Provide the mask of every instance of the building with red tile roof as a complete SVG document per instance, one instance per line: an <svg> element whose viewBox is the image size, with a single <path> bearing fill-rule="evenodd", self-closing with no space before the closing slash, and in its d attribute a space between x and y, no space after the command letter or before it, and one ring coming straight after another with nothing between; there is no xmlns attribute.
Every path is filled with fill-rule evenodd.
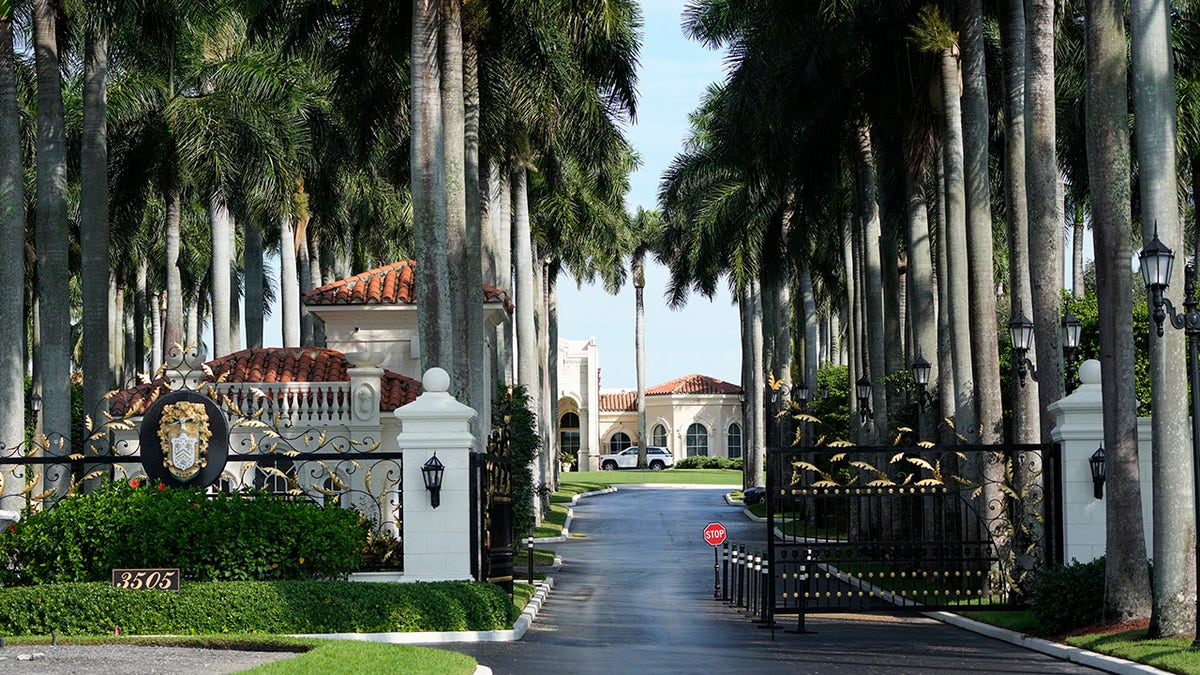
<svg viewBox="0 0 1200 675"><path fill-rule="evenodd" d="M415 378L420 378L421 362L415 288L416 261L406 260L376 268L305 292L301 298L308 311L324 322L326 347L346 353L364 351L383 355L381 367ZM482 291L485 321L490 335L496 327L508 320L513 310L513 304L504 292L492 286L484 285Z"/></svg>
<svg viewBox="0 0 1200 675"><path fill-rule="evenodd" d="M600 455L620 451L638 442L637 393L632 390L601 391L598 347L594 338L587 341L559 340L559 451L578 456L577 466L593 470L601 467ZM745 444L742 411L742 390L740 386L701 374L692 374L646 388L646 445L667 447L677 459L695 455L741 457Z"/></svg>

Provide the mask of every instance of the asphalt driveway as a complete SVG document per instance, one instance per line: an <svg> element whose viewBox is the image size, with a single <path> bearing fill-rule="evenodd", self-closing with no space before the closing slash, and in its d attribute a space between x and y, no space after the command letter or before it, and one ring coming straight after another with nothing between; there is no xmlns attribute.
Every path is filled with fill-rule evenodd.
<svg viewBox="0 0 1200 675"><path fill-rule="evenodd" d="M764 544L766 525L747 522L739 508L726 505L721 496L728 490L709 488L672 489L655 486L621 486L618 493L587 498L576 507L571 531L587 536L553 545L565 563L555 575L556 587L523 640L512 643L464 643L439 647L470 654L497 673L681 673L704 672L763 673L1071 673L1095 671L919 616L855 615L810 616L805 627L812 633L799 635L760 629L738 610L713 599L713 554L701 535L707 522L720 521L728 528L730 541Z"/></svg>

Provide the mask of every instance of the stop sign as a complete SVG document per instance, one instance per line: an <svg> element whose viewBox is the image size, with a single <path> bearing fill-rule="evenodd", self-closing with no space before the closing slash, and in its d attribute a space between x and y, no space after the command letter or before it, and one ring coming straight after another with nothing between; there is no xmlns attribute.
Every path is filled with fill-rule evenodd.
<svg viewBox="0 0 1200 675"><path fill-rule="evenodd" d="M705 542L713 546L719 546L725 541L727 533L725 527L721 524L717 522L711 522L704 529L704 536Z"/></svg>

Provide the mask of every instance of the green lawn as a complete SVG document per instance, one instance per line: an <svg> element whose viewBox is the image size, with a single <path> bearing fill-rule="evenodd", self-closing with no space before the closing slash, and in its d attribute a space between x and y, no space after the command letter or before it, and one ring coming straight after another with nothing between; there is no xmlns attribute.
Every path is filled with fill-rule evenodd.
<svg viewBox="0 0 1200 675"><path fill-rule="evenodd" d="M589 472L571 472L560 474L560 492L567 492L567 495L603 489L611 485L626 484L684 484L707 485L742 485L742 472L737 470L707 469L668 469L663 471L631 470Z"/></svg>

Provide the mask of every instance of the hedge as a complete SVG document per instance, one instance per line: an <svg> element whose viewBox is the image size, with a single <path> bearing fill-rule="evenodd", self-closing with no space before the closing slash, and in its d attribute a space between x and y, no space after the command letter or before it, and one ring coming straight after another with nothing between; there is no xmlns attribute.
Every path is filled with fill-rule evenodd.
<svg viewBox="0 0 1200 675"><path fill-rule="evenodd" d="M742 469L743 461L740 457L732 459L716 456L691 456L678 460L675 464L675 468L680 469L733 469L738 470Z"/></svg>
<svg viewBox="0 0 1200 675"><path fill-rule="evenodd" d="M172 488L136 481L111 483L85 495L65 498L50 511L26 514L20 522L0 534L0 581L4 586L107 580L112 568L179 567L184 580L280 580L342 577L359 569L367 544L370 525L354 510L290 500L258 491L206 496L200 488Z"/></svg>
<svg viewBox="0 0 1200 675"><path fill-rule="evenodd" d="M183 635L252 633L293 634L348 632L468 631L509 629L518 614L509 596L497 585L475 582L443 582L400 584L339 581L275 581L271 582L184 582L178 592L117 589L106 583L70 583L0 589L0 635L48 635L52 630L64 635L112 635L117 628L125 635Z"/></svg>
<svg viewBox="0 0 1200 675"><path fill-rule="evenodd" d="M1038 573L1032 584L1031 609L1037 620L1039 634L1052 636L1066 633L1076 629L1100 623L1103 617L1105 590L1105 558L1101 557L1085 564L1072 559L1070 564L1047 567Z"/></svg>

